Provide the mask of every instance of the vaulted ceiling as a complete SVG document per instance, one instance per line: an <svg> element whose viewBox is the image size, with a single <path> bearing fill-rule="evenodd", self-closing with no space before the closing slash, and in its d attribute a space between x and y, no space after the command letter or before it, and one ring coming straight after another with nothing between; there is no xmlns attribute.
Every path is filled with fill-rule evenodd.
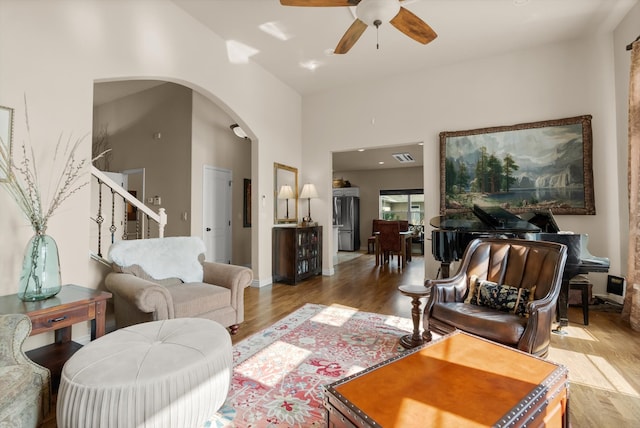
<svg viewBox="0 0 640 428"><path fill-rule="evenodd" d="M223 38L227 44L230 61L254 61L300 93L305 94L326 90L362 81L372 81L387 76L395 76L427 68L576 38L587 37L595 33L611 31L638 0L402 0L401 5L427 22L439 36L432 42L424 46L411 39L386 22L377 30L370 26L347 54L337 55L331 53L344 33L354 20L354 7L300 7L282 6L279 0L172 0L176 4Z"/></svg>

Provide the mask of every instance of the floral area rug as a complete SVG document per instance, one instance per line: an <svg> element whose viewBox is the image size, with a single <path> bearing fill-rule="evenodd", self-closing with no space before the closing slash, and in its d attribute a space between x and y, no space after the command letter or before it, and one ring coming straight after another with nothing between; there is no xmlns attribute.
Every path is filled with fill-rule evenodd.
<svg viewBox="0 0 640 428"><path fill-rule="evenodd" d="M355 373L397 355L403 351L398 341L400 337L412 331L412 323L410 319L364 312L342 306L326 306L307 303L305 306L266 329L240 342L233 347L234 370L230 391L225 403L212 420L205 423L205 428L230 427L242 428L291 427L324 427L325 413L323 405L323 386Z"/></svg>

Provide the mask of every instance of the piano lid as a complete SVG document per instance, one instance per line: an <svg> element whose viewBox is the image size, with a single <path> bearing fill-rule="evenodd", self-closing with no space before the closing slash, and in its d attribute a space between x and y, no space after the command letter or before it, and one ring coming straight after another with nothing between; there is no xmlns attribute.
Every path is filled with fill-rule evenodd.
<svg viewBox="0 0 640 428"><path fill-rule="evenodd" d="M461 213L443 216L435 217L431 219L430 223L433 227L446 230L475 231L492 231L533 233L540 232L539 227L499 207L481 207L475 204L471 213Z"/></svg>
<svg viewBox="0 0 640 428"><path fill-rule="evenodd" d="M560 230L552 214L551 210L535 210L533 211L527 212L520 215L521 218L539 227L542 232L553 233L558 233Z"/></svg>

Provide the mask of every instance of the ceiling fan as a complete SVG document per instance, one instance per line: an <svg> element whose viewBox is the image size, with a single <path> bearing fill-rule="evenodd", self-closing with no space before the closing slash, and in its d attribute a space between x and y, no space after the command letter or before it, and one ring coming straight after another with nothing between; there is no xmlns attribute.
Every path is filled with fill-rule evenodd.
<svg viewBox="0 0 640 428"><path fill-rule="evenodd" d="M423 44L427 44L438 36L433 29L416 15L400 5L403 0L280 0L281 5L288 6L329 7L345 6L350 7L356 6L356 19L342 37L334 51L335 54L344 54L348 52L368 27L372 25L377 28L387 21L407 36Z"/></svg>

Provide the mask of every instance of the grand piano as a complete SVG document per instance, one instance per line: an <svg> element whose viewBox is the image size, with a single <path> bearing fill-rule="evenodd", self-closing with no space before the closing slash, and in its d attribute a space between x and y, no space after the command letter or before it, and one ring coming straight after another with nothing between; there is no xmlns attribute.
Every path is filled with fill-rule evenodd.
<svg viewBox="0 0 640 428"><path fill-rule="evenodd" d="M610 264L608 258L592 256L588 250L588 234L561 233L551 212L539 210L524 213L518 216L498 207L481 207L475 204L471 212L434 217L430 222L432 228L432 253L435 259L441 262L441 273L443 278L449 277L451 263L460 260L468 244L474 239L485 237L498 237L548 241L562 243L568 247L567 256L561 289L558 301L558 333L563 327L568 325L567 311L568 307L569 280L577 275L592 272L608 272Z"/></svg>

